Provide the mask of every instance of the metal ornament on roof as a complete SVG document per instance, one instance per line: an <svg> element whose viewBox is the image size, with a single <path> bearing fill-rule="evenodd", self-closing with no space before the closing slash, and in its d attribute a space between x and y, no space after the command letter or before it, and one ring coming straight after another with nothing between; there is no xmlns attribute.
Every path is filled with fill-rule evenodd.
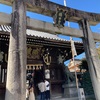
<svg viewBox="0 0 100 100"><path fill-rule="evenodd" d="M59 28L65 27L64 26L66 19L66 11L63 10L59 8L58 7L56 13L53 18L54 22L54 26L58 27Z"/></svg>

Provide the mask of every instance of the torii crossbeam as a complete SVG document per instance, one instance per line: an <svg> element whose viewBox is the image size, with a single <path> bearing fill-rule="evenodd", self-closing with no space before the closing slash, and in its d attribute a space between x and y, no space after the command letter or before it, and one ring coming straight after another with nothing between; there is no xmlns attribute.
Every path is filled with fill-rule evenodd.
<svg viewBox="0 0 100 100"><path fill-rule="evenodd" d="M79 21L82 19L88 19L90 25L95 25L99 23L100 21L100 14L86 12L74 9L67 7L54 3L47 0L23 0L23 3L24 1L27 5L27 11L35 12L40 14L44 14L44 15L53 17L53 16L55 13L57 9L58 8L62 9L67 12L66 17L68 21L78 22ZM0 3L6 4L12 6L13 4L12 2L15 0L0 0ZM16 0L18 1L20 0Z"/></svg>

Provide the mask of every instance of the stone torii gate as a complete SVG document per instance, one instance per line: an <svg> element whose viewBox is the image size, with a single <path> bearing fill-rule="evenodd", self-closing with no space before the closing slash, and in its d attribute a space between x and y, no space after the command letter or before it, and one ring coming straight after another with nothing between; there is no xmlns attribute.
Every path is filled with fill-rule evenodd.
<svg viewBox="0 0 100 100"><path fill-rule="evenodd" d="M6 91L5 100L25 100L25 96L26 92L25 93L26 83L26 28L30 28L36 30L48 32L53 33L59 33L70 36L79 37L83 39L83 42L86 55L88 61L89 69L95 94L96 100L100 100L100 63L96 50L95 45L95 41L100 41L100 34L96 33L92 33L90 29L90 25L95 25L99 23L100 21L100 14L90 13L85 12L73 9L66 7L53 3L46 0L0 0L0 3L6 4L12 6L13 12L12 10L12 14L10 14L0 13L0 24L2 24L11 25L12 29L11 28L10 39L9 50L8 67L7 78ZM69 21L71 21L79 23L80 27L80 30L66 27L60 29L56 27L53 26L53 24L48 23L41 21L35 20L28 17L26 17L26 10L42 14L53 17L53 16L55 13L57 8L60 8L67 12L66 15L66 19Z"/></svg>

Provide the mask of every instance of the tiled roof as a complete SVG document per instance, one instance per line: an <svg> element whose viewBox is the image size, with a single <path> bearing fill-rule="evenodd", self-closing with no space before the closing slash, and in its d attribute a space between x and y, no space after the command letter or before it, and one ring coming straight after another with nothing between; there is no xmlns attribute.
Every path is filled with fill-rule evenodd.
<svg viewBox="0 0 100 100"><path fill-rule="evenodd" d="M9 26L4 25L0 25L0 31L9 32L11 31L11 27Z"/></svg>
<svg viewBox="0 0 100 100"><path fill-rule="evenodd" d="M68 41L66 40L61 38L56 35L44 32L43 32L32 30L27 29L27 35L38 37L50 39L59 40L64 41Z"/></svg>
<svg viewBox="0 0 100 100"><path fill-rule="evenodd" d="M44 38L57 40L66 41L68 40L64 39L63 39L59 37L56 35L44 32L37 31L33 30L27 29L27 33L25 34L32 36ZM9 32L11 31L11 26L1 25L0 26L0 31Z"/></svg>

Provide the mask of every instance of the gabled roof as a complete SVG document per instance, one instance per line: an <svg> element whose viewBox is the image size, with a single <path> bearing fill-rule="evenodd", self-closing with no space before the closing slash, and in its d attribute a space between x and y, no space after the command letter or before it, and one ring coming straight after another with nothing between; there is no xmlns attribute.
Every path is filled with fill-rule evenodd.
<svg viewBox="0 0 100 100"><path fill-rule="evenodd" d="M27 29L27 34L26 32L27 36L27 45L34 45L48 47L52 48L51 47L63 50L64 51L65 49L68 53L68 57L67 59L71 58L72 54L71 53L71 41L67 40L61 38L56 35L44 32L43 32L32 30ZM1 41L7 43L5 44L9 44L9 42L11 27L9 26L1 25L0 28L0 39ZM75 43L76 50L78 55L84 52L83 43L81 42L77 42L79 41L73 43Z"/></svg>
<svg viewBox="0 0 100 100"><path fill-rule="evenodd" d="M64 41L68 41L65 39L61 39L63 38L58 37L58 35L51 34L49 33L43 32L32 30L27 29L27 35L38 37L50 39L59 40Z"/></svg>

